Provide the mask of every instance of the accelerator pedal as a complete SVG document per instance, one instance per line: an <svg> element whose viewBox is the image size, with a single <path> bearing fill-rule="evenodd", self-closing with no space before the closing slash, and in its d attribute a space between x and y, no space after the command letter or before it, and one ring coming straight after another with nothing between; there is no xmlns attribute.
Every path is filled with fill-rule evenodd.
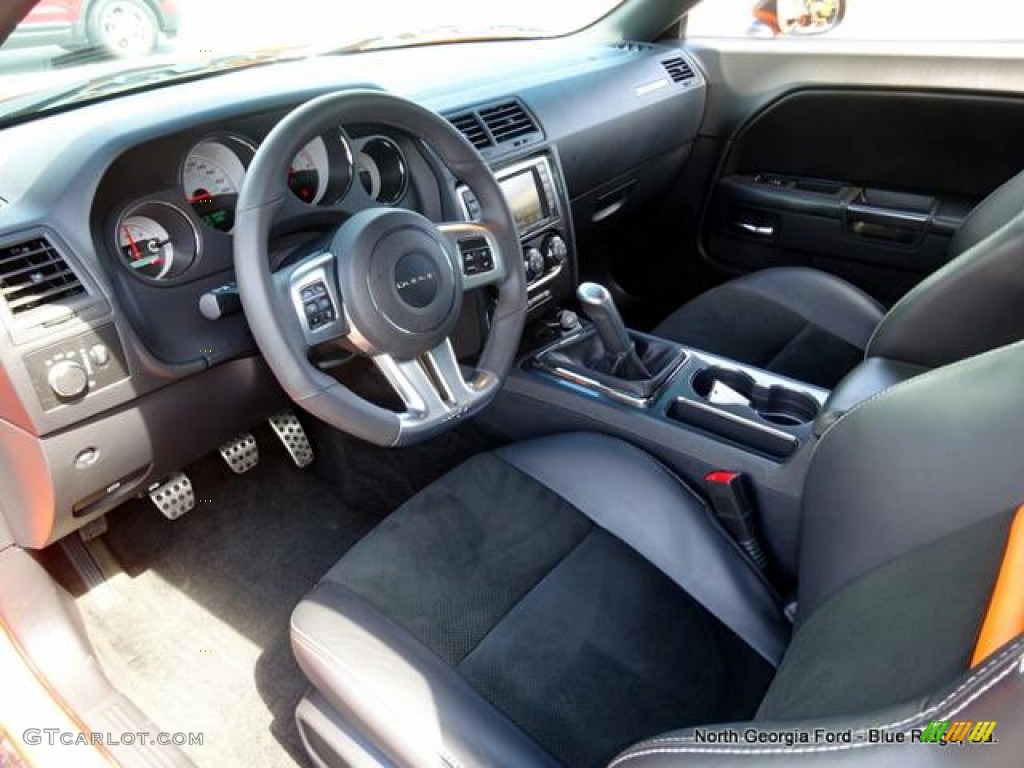
<svg viewBox="0 0 1024 768"><path fill-rule="evenodd" d="M165 482L150 489L149 494L151 500L160 512L170 520L175 520L193 509L196 503L195 495L191 481L184 473L178 473L173 475Z"/></svg>
<svg viewBox="0 0 1024 768"><path fill-rule="evenodd" d="M305 468L313 462L315 456L311 443L301 423L292 410L285 410L271 417L269 423L274 432L281 441L295 465L300 468Z"/></svg>
<svg viewBox="0 0 1024 768"><path fill-rule="evenodd" d="M257 466L259 462L259 452L257 443L253 435L249 433L243 433L220 447L219 451L222 457L235 474L243 474Z"/></svg>

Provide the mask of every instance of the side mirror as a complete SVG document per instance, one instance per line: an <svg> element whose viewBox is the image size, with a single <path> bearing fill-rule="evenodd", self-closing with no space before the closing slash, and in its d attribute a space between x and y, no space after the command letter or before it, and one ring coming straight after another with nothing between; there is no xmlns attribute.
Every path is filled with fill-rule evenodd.
<svg viewBox="0 0 1024 768"><path fill-rule="evenodd" d="M754 22L749 34L756 37L806 36L823 34L830 31L842 21L846 8L846 0L758 0L753 9Z"/></svg>

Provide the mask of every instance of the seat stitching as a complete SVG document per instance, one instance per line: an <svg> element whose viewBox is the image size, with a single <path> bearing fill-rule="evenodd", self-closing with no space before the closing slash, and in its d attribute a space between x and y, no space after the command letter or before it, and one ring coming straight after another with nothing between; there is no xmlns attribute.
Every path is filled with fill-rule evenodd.
<svg viewBox="0 0 1024 768"><path fill-rule="evenodd" d="M774 748L714 747L709 748L682 746L690 743L679 737L666 737L646 741L634 748L640 751L626 753L609 764L608 768L612 768L634 758L658 754L682 754L686 753L754 755L833 752L883 745L864 743L811 747ZM934 715L948 705L961 693L1009 657L1014 656L1013 662L948 713L947 718L956 715L1007 677L1018 664L1024 663L1024 655L1019 655L1021 650L1019 641L997 655L937 704L917 712L908 718L888 724L866 726L881 730L893 730ZM655 745L677 743L681 746L647 749Z"/></svg>
<svg viewBox="0 0 1024 768"><path fill-rule="evenodd" d="M327 662L356 682L360 681L359 675L326 647L316 641L291 621L290 626L292 632L296 639L310 651L316 655L322 660ZM447 751L441 744L438 748L438 755L445 763L453 768L460 768L461 763ZM360 683L361 687L382 705L384 709L390 709L381 698L372 695L372 689Z"/></svg>

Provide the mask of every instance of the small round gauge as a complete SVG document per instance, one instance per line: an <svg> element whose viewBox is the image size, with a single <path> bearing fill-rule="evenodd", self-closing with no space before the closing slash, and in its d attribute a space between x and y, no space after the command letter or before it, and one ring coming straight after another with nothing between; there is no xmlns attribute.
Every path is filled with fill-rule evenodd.
<svg viewBox="0 0 1024 768"><path fill-rule="evenodd" d="M321 204L333 204L342 198L349 190L353 176L353 160L350 145L343 131L339 129L336 133L315 138L300 150L289 167L288 186L299 199L312 205Z"/></svg>
<svg viewBox="0 0 1024 768"><path fill-rule="evenodd" d="M373 200L386 205L396 204L405 193L408 181L405 160L398 146L388 138L382 137L371 138L363 147L356 162L357 171L361 184L366 192Z"/></svg>
<svg viewBox="0 0 1024 768"><path fill-rule="evenodd" d="M202 221L208 226L219 231L228 232L233 228L237 198L245 177L246 167L254 155L254 148L242 138L230 136L204 140L191 149L186 157L182 171L182 184L186 198Z"/></svg>
<svg viewBox="0 0 1024 768"><path fill-rule="evenodd" d="M198 251L198 237L190 221L183 211L167 203L151 202L134 207L125 213L117 223L116 239L118 252L124 264L138 277L152 281L165 281L181 275L193 264Z"/></svg>
<svg viewBox="0 0 1024 768"><path fill-rule="evenodd" d="M318 204L324 199L329 181L330 167L326 145L322 137L316 137L300 150L293 160L288 172L288 186L299 199L310 204Z"/></svg>

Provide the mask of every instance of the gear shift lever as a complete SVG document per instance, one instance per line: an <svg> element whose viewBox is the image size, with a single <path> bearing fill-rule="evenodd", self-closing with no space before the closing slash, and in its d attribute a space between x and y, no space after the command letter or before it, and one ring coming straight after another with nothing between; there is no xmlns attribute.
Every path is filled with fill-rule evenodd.
<svg viewBox="0 0 1024 768"><path fill-rule="evenodd" d="M579 285L576 295L584 312L595 327L608 357L615 360L621 360L635 352L634 344L627 331L625 325L610 293L605 287L596 283L586 282Z"/></svg>

